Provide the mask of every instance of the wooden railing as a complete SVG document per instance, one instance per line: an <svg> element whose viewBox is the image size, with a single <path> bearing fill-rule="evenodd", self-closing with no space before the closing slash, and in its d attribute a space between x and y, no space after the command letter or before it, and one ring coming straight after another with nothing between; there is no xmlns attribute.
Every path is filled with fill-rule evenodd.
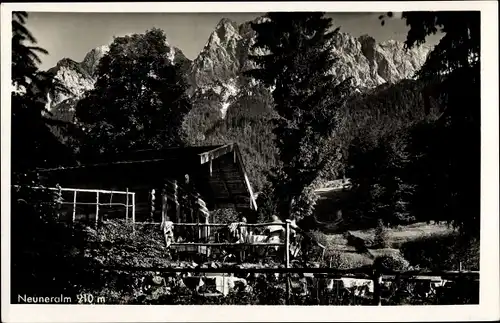
<svg viewBox="0 0 500 323"><path fill-rule="evenodd" d="M246 241L230 242L204 241L199 240L202 231L207 238L210 234L209 228L221 228L230 226L230 224L212 223L175 223L174 228L185 227L198 228L198 241L186 242L174 242L170 244L172 247L180 246L231 247L243 246L254 247L279 247L283 248L285 267L290 269L291 243L291 234L292 230L296 231L299 234L305 235L306 233L296 226L292 225L292 221L288 220L284 222L257 223L255 224L245 223L233 223L238 227L255 228L259 228L273 226L279 226L283 227L284 235L284 242L250 242ZM322 249L322 257L326 246L324 246L308 236L306 237L311 240L311 242ZM247 231L247 237L251 236Z"/></svg>

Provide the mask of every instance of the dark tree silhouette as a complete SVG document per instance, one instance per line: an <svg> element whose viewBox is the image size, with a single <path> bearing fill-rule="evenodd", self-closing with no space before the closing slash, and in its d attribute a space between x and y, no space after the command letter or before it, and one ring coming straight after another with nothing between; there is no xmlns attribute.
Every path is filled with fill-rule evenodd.
<svg viewBox="0 0 500 323"><path fill-rule="evenodd" d="M407 48L424 43L427 37L439 31L443 33L443 37L430 53L424 65L416 75L418 79L426 82L425 92L430 96L435 97L443 113L437 122L429 124L422 124L412 130L409 150L412 155L410 166L406 171L413 173L412 183L416 189L411 201L412 207L418 218L428 220L432 219L448 221L458 227L465 235L475 236L479 235L480 196L480 13L472 11L450 12L404 12L402 17L410 28L406 42ZM387 15L380 18L385 20Z"/></svg>
<svg viewBox="0 0 500 323"><path fill-rule="evenodd" d="M35 81L38 71L37 65L41 62L38 54L49 54L46 50L37 46L29 46L24 43L27 42L37 44L36 40L31 33L25 26L26 20L29 15L25 12L13 12L12 27L13 36L12 37L12 81L14 86L18 88L22 87L25 89L29 88L30 84Z"/></svg>
<svg viewBox="0 0 500 323"><path fill-rule="evenodd" d="M331 32L331 19L325 18L323 13L269 13L260 21L251 25L257 33L255 47L268 52L268 54L259 56L254 55L249 57L258 64L258 68L246 74L273 88L274 109L277 113L274 130L278 152L278 164L271 179L274 198L278 204L277 210L282 217L288 217L293 213L297 215L307 215L311 213L313 195L308 190L326 164L336 155L334 149L329 154L329 138L335 126L335 113L349 93L347 89L350 80L340 83L329 72L336 60L328 48L339 29Z"/></svg>
<svg viewBox="0 0 500 323"><path fill-rule="evenodd" d="M417 75L421 79L440 79L432 91L442 98L442 106L445 111L434 131L434 136L428 136L428 149L426 156L421 162L428 167L424 168L433 176L422 176L423 181L418 192L420 201L433 197L440 207L440 219L449 221L459 227L463 233L475 236L479 235L480 196L480 38L480 12L409 12L402 15L410 27L406 43L409 47L425 42L425 37L438 29L445 34L429 56L426 62Z"/></svg>
<svg viewBox="0 0 500 323"><path fill-rule="evenodd" d="M111 153L130 150L184 145L184 138L182 130L182 123L191 106L189 99L186 94L186 85L179 65L174 65L169 59L169 50L164 32L158 29L152 29L143 34L115 38L108 53L101 59L98 67L95 88L87 93L83 99L78 102L76 109L76 120L85 132L84 150L88 153Z"/></svg>
<svg viewBox="0 0 500 323"><path fill-rule="evenodd" d="M56 197L48 190L35 190L30 187L41 185L35 168L42 167L54 167L72 160L72 153L56 139L47 126L48 124L60 124L50 119L50 113L46 110L47 96L53 91L66 90L54 80L50 74L39 71L37 66L40 61L38 55L48 53L40 47L30 46L37 43L25 25L28 15L24 12L14 12L12 23L13 30L12 41L12 82L13 90L11 96L12 121L11 134L11 183L14 185L11 190L11 272L11 302L18 303L18 295L26 294L41 296L53 296L57 294L54 290L64 293L72 286L55 269L74 273L75 259L68 255L72 234L56 222Z"/></svg>
<svg viewBox="0 0 500 323"><path fill-rule="evenodd" d="M14 12L12 22L13 33L12 38L12 85L14 89L11 95L12 120L12 170L15 182L20 176L24 178L26 173L36 167L54 166L72 159L71 152L56 139L47 126L49 124L60 124L50 118L50 113L46 108L47 96L56 91L67 91L60 83L55 80L51 74L39 71L38 66L40 62L39 54L47 54L45 50L36 46L32 46L28 44L36 44L36 40L25 25L28 14L24 12Z"/></svg>

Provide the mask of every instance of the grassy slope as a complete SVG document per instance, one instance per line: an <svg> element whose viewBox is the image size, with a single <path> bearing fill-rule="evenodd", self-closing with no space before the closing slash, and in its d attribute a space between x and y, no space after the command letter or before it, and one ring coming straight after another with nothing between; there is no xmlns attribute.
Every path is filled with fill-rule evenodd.
<svg viewBox="0 0 500 323"><path fill-rule="evenodd" d="M331 255L337 258L341 258L341 267L355 267L359 265L363 265L372 264L374 258L381 256L402 256L400 248L409 242L413 243L431 237L445 237L451 235L453 230L445 225L417 223L406 226L401 226L394 228L389 228L387 233L388 241L388 248L376 249L369 249L370 254L357 252L355 247L350 245L343 233L327 234L319 232L315 233L316 237L327 247L326 255L327 259ZM351 231L356 235L366 240L373 240L375 235L374 229L360 230Z"/></svg>
<svg viewBox="0 0 500 323"><path fill-rule="evenodd" d="M327 247L326 256L338 259L333 262L342 267L354 267L373 263L373 259L380 256L404 257L413 265L429 268L456 269L460 260L467 268L474 269L478 267L479 246L477 241L471 240L459 242L458 234L446 224L438 224L416 223L387 229L387 248L379 249L369 248L369 253L358 252L355 247L349 244L345 236L347 230L366 241L373 241L375 237L375 228L367 229L361 224L347 227L343 225L344 218L337 212L345 207L344 202L349 196L349 192L329 187L324 187L316 191L320 198L316 208L316 218L319 222L316 228L315 236Z"/></svg>

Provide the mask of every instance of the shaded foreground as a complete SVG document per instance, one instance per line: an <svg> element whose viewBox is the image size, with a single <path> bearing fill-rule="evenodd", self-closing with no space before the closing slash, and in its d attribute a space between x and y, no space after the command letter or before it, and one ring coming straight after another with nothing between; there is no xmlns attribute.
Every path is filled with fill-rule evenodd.
<svg viewBox="0 0 500 323"><path fill-rule="evenodd" d="M12 303L22 303L18 295L43 296L49 297L63 295L71 298L71 303L130 304L227 304L275 305L287 303L286 273L252 273L250 267L271 271L280 266L271 259L264 259L261 264L237 264L214 262L172 261L162 242L160 232L150 227L137 228L134 234L126 224L112 222L102 225L98 230L79 224L72 228L58 223L46 224L42 226L24 227L26 233L36 239L29 241L25 239L13 241ZM307 274L307 270L314 272L327 267L326 263L292 263L293 267L309 267L302 273L290 273L290 305L373 305L375 288L371 275L375 269L391 271L387 262L378 262L378 265L366 266L350 279L336 275ZM416 276L386 277L381 288L381 305L426 304L479 304L479 283L464 276L458 279L434 277L430 282ZM176 268L174 272L168 268Z"/></svg>

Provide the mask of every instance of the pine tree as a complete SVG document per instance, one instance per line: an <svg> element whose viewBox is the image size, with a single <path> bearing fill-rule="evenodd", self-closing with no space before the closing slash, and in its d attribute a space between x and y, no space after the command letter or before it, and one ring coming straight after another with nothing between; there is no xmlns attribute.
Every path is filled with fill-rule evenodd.
<svg viewBox="0 0 500 323"><path fill-rule="evenodd" d="M341 105L347 93L348 81L337 80L329 73L335 61L330 49L338 29L332 31L331 19L325 18L323 13L268 13L260 22L252 23L252 27L257 33L255 47L267 51L267 54L249 56L259 67L248 72L249 76L253 77L266 86L273 88L274 108L278 115L275 121L274 133L276 137L276 144L279 154L278 166L274 169L271 181L274 187L274 197L278 205L278 211L282 217L289 217L293 213L310 214L310 207L304 207L303 203L311 205L310 201L304 196L312 183L316 180L319 173L335 154L325 151L335 124L334 114Z"/></svg>
<svg viewBox="0 0 500 323"><path fill-rule="evenodd" d="M37 65L41 62L39 54L49 54L46 50L40 47L27 45L26 42L36 45L36 40L29 30L25 26L28 15L26 12L13 12L12 21L12 30L13 34L12 39L12 80L14 87L22 91L28 89L32 83L36 80L36 76L39 71Z"/></svg>
<svg viewBox="0 0 500 323"><path fill-rule="evenodd" d="M87 93L76 107L76 119L86 134L84 147L87 154L120 152L139 149L155 149L171 146L180 146L184 144L184 137L182 129L182 123L191 106L186 93L186 86L179 65L173 65L169 58L169 50L164 32L158 29L152 29L145 33L115 38L108 53L99 61L95 88Z"/></svg>

